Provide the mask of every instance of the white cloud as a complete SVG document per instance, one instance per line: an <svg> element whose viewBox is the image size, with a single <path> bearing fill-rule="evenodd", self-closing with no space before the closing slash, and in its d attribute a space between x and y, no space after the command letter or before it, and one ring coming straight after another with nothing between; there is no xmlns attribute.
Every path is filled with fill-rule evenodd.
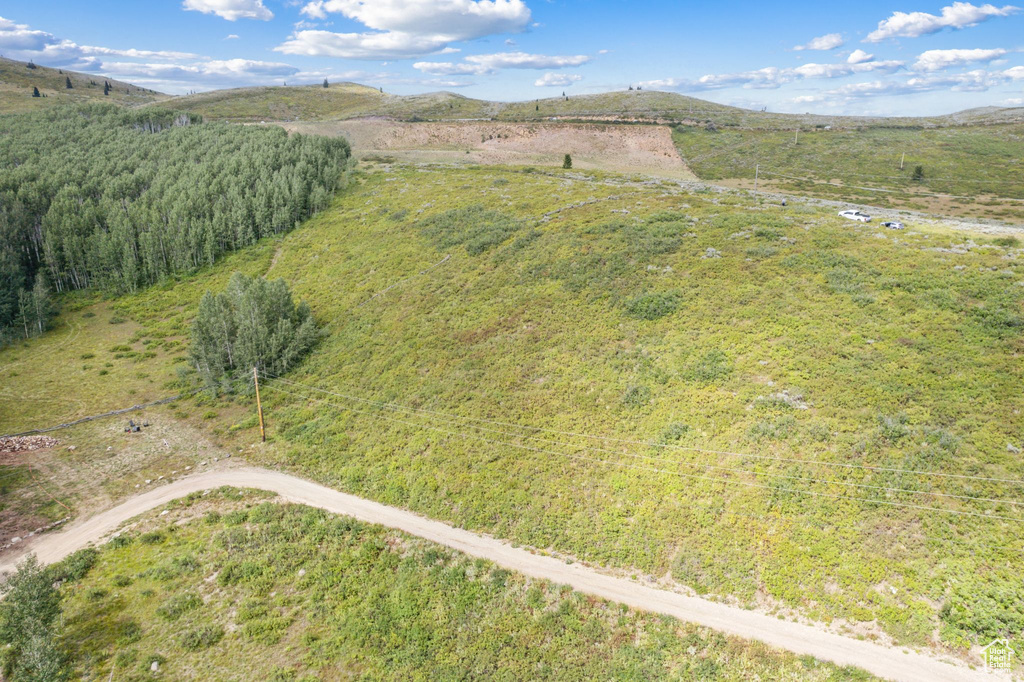
<svg viewBox="0 0 1024 682"><path fill-rule="evenodd" d="M205 14L214 14L229 21L234 21L243 18L267 21L274 17L273 13L263 5L262 0L184 0L182 6L186 11L198 11Z"/></svg>
<svg viewBox="0 0 1024 682"><path fill-rule="evenodd" d="M575 74L567 74L547 73L535 81L534 85L539 87L552 86L558 86L562 87L571 85L576 82L582 80L582 76Z"/></svg>
<svg viewBox="0 0 1024 682"><path fill-rule="evenodd" d="M229 34L223 39L226 40L236 40L240 38L237 34Z"/></svg>
<svg viewBox="0 0 1024 682"><path fill-rule="evenodd" d="M874 56L860 49L856 49L847 57L847 63L852 64L856 64L873 60Z"/></svg>
<svg viewBox="0 0 1024 682"><path fill-rule="evenodd" d="M863 61L852 63L848 62L840 64L819 64L809 63L790 70L795 74L803 78L838 78L854 74L874 71L893 72L901 68L905 64L899 61L889 60L887 61Z"/></svg>
<svg viewBox="0 0 1024 682"><path fill-rule="evenodd" d="M15 23L14 21L0 17L0 50L8 57L27 61L32 60L42 64L70 68L80 70L99 71L102 61L97 57L110 56L145 59L172 60L199 59L199 55L184 52L129 49L117 49L98 46L82 46L70 40L59 38L48 32L31 29L28 25Z"/></svg>
<svg viewBox="0 0 1024 682"><path fill-rule="evenodd" d="M877 81L849 84L828 92L829 96L845 97L850 99L892 95L910 94L941 90L949 90L963 92L983 92L1005 81L1003 74L987 72L983 69L963 73L939 76L935 75L915 76L905 80Z"/></svg>
<svg viewBox="0 0 1024 682"><path fill-rule="evenodd" d="M1018 66L1005 70L1003 73L1004 76L1013 80L1024 80L1024 66Z"/></svg>
<svg viewBox="0 0 1024 682"><path fill-rule="evenodd" d="M574 67L588 62L592 59L588 55L555 56L531 54L520 52L507 52L494 54L466 56L462 63L440 62L417 62L413 64L414 68L423 72L438 75L480 75L489 74L505 68L532 69L544 69Z"/></svg>
<svg viewBox="0 0 1024 682"><path fill-rule="evenodd" d="M891 60L864 60L853 63L847 62L843 63L825 64L809 63L793 68L768 67L750 71L725 74L707 74L694 81L675 78L640 82L641 87L654 88L680 88L691 91L741 87L749 89L773 89L795 81L807 79L838 78L860 73L875 72L895 72L904 66L904 62Z"/></svg>
<svg viewBox="0 0 1024 682"><path fill-rule="evenodd" d="M373 31L358 33L338 33L320 30L300 30L275 49L283 53L313 56L328 56L359 59L404 58L436 53L454 42L478 39L489 35L523 31L529 23L530 11L523 0L372 0L314 0L303 7L301 12L312 19L324 19L334 12L359 22Z"/></svg>
<svg viewBox="0 0 1024 682"><path fill-rule="evenodd" d="M1020 10L1011 4L1000 8L990 4L976 6L968 2L957 2L941 9L941 15L935 15L923 12L906 13L897 11L889 18L879 22L878 27L865 38L865 42L877 42L896 37L915 37L935 33L945 28L960 29L971 26L994 17L1005 17Z"/></svg>
<svg viewBox="0 0 1024 682"><path fill-rule="evenodd" d="M1019 107L1024 106L1024 98L1009 98L1004 100L999 103L1001 106L1008 107Z"/></svg>
<svg viewBox="0 0 1024 682"><path fill-rule="evenodd" d="M914 65L915 69L922 71L935 71L976 62L988 62L1006 55L1008 51L1004 49L998 48L996 49L962 49L928 50L919 55Z"/></svg>
<svg viewBox="0 0 1024 682"><path fill-rule="evenodd" d="M102 55L146 59L176 60L189 59L197 59L201 56L193 53L171 51L159 51L128 49L115 49L103 47L91 46L80 46L83 53L89 55Z"/></svg>
<svg viewBox="0 0 1024 682"><path fill-rule="evenodd" d="M814 38L804 45L795 46L793 49L798 51L805 50L817 50L826 51L835 49L842 46L845 41L840 33L833 33Z"/></svg>

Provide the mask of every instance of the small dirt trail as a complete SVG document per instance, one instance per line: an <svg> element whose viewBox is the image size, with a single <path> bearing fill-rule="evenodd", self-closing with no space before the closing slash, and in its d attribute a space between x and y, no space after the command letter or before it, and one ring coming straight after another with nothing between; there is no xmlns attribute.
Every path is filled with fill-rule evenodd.
<svg viewBox="0 0 1024 682"><path fill-rule="evenodd" d="M183 478L131 498L112 509L69 525L63 531L34 538L22 548L20 556L8 556L0 560L0 572L11 571L23 555L31 551L48 564L107 536L131 518L190 493L225 486L262 489L275 492L285 500L351 516L366 522L391 527L536 578L569 585L576 590L650 612L660 613L743 638L758 640L775 647L845 665L858 666L884 678L912 682L922 682L1011 679L997 674L971 669L960 663L946 662L924 655L826 632L816 627L790 622L739 608L657 589L608 575L579 564L568 564L556 558L536 555L502 541L431 520L411 512L363 499L282 472L253 468L214 470Z"/></svg>

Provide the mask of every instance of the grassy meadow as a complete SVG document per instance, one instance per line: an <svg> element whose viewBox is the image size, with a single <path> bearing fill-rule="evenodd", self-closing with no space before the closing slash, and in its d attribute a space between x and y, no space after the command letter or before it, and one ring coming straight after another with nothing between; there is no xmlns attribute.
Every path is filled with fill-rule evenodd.
<svg viewBox="0 0 1024 682"><path fill-rule="evenodd" d="M97 552L88 550L67 563L85 575L64 584L64 637L82 680L148 680L155 661L162 676L178 679L225 680L262 679L277 681L335 679L406 680L454 679L789 680L873 680L863 671L833 666L579 594L564 586L531 579L405 534L297 505L278 505L261 493L223 489L208 495L195 494L169 506L167 515L152 514Z"/></svg>
<svg viewBox="0 0 1024 682"><path fill-rule="evenodd" d="M63 327L28 345L0 350L0 383L9 399L23 391L60 397L69 413L118 406L192 387L182 344L203 291L222 288L233 270L286 279L296 296L309 302L327 334L303 365L283 380L267 379L262 389L271 438L260 447L250 397L200 397L161 411L222 448L376 500L613 570L674 580L698 593L775 613L830 621L839 631L963 653L999 635L1022 645L1021 518L1024 352L1024 254L1020 240L911 224L899 233L843 221L830 209L796 204L785 209L730 192L688 191L671 182L597 173L381 164L358 173L329 209L281 239L266 240L193 276L66 312ZM41 401L4 406L0 419L5 431L56 420ZM94 310L128 320L124 325L92 323L66 352L57 343L79 317ZM34 373L58 365L82 379L37 385Z"/></svg>
<svg viewBox="0 0 1024 682"><path fill-rule="evenodd" d="M963 217L995 219L1018 224L1024 221L1024 170L1021 166L1019 149L1024 141L1024 125L1016 124L927 128L865 127L829 130L820 127L805 127L797 137L795 130L751 130L723 129L713 133L701 127L677 126L672 134L683 159L702 180L744 180L741 186L750 187L759 164L760 188L892 208L907 208ZM925 172L922 180L912 179L917 165Z"/></svg>

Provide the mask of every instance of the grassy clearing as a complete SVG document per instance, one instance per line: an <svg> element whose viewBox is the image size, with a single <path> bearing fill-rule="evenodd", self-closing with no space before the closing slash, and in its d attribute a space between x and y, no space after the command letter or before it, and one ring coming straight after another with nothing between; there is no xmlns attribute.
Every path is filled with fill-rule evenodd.
<svg viewBox="0 0 1024 682"><path fill-rule="evenodd" d="M597 564L672 578L702 594L834 622L838 627L913 644L940 644L962 652L999 634L1020 637L1020 523L894 506L914 505L1018 517L1019 507L931 495L1006 498L1020 490L1004 483L806 464L811 460L973 476L1024 479L1021 459L1006 446L1021 447L1024 273L1019 242L912 225L901 234L843 221L824 208L763 206L737 194L684 192L671 183L601 174L384 166L361 175L330 209L276 243L266 243L189 278L112 302L113 310L140 325L135 343L182 339L202 292L223 287L232 269L284 278L331 333L289 379L331 390L336 396L269 381L264 392L272 442L254 449L256 423L246 399L195 425L227 448L245 447L257 462L289 468L347 491ZM468 425L466 416L674 446L654 447L486 425L487 432ZM351 397L452 414L386 411ZM110 381L93 391L112 400L121 387ZM2 379L16 393L29 385L21 375ZM693 447L752 455L715 455L683 449Z"/></svg>
<svg viewBox="0 0 1024 682"><path fill-rule="evenodd" d="M703 180L754 179L756 165L760 165L761 186L799 194L892 207L931 210L937 213L1020 222L1024 217L1024 173L1017 150L1024 141L1024 125L1013 124L922 129L907 129L878 127L831 130L812 128L802 131L797 142L793 131L747 130L724 130L714 133L698 127L677 126L673 137L688 166ZM912 178L916 166L924 167L924 181L916 181ZM901 156L905 153L904 169L900 169Z"/></svg>
<svg viewBox="0 0 1024 682"><path fill-rule="evenodd" d="M263 494L223 489L207 496L197 494L171 505L166 516L153 515L103 548L86 576L64 585L65 639L83 679L152 679L151 663L158 660L161 674L176 679L266 679L270 680L367 679L677 679L872 680L864 672L825 664L585 596L559 585L534 580L401 533L304 507L261 501Z"/></svg>

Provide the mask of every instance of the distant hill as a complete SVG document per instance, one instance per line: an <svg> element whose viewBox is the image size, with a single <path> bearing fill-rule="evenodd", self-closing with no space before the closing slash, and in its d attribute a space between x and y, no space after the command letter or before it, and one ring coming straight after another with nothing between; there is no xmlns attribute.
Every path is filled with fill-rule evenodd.
<svg viewBox="0 0 1024 682"><path fill-rule="evenodd" d="M102 99L127 106L140 105L169 99L168 95L128 83L104 77L43 66L0 57L0 113L7 113L25 111L72 102ZM105 80L112 88L106 97L103 93ZM41 97L33 97L33 87L39 88ZM71 80L72 88L66 88L66 78Z"/></svg>
<svg viewBox="0 0 1024 682"><path fill-rule="evenodd" d="M439 92L407 96L384 93L377 89L353 83L338 83L325 89L319 85L240 88L215 91L174 98L171 106L216 119L239 121L318 121L373 117L382 117L400 120L444 121L481 119L506 121L581 120L645 121L713 123L717 126L770 129L792 129L798 127L943 127L953 125L1024 122L1024 108L1005 109L993 107L974 109L944 116L891 118L767 113L723 105L670 92L645 90L619 91L598 94L548 98L518 102L498 102L475 99L449 92Z"/></svg>

